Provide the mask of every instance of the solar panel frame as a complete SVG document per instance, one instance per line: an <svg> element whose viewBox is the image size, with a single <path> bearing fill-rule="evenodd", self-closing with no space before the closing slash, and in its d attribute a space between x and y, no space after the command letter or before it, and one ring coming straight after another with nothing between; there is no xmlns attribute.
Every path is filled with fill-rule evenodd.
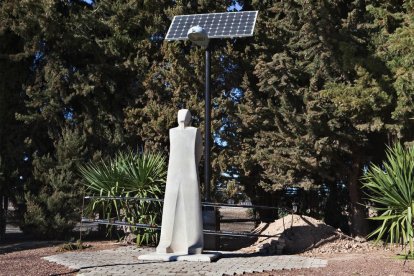
<svg viewBox="0 0 414 276"><path fill-rule="evenodd" d="M245 11L241 12L229 12L219 13L197 14L173 16L174 17L164 40L170 41L179 40L188 40L187 33L191 27L198 25L204 28L208 34L208 39L217 38L223 38L246 37L252 36L253 34L256 22L258 11Z"/></svg>

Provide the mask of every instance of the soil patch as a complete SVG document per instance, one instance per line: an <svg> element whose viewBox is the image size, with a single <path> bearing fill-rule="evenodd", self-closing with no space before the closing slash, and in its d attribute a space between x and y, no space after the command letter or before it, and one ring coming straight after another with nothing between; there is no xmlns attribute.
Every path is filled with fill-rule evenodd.
<svg viewBox="0 0 414 276"><path fill-rule="evenodd" d="M250 253L251 252L274 253L295 254L307 252L311 255L316 252L321 253L341 253L364 252L368 250L376 250L378 247L362 239L355 239L346 235L340 231L326 224L322 221L307 216L299 215L288 215L271 223L261 223L253 232L272 236L271 238L263 237L259 238L254 244L245 248L241 249L241 251ZM263 249L275 247L276 246L283 248L280 252L276 250L263 252Z"/></svg>
<svg viewBox="0 0 414 276"><path fill-rule="evenodd" d="M283 276L304 275L384 275L414 275L414 261L406 261L395 258L398 255L404 254L404 249L399 246L386 246L376 245L372 242L361 239L355 239L330 226L319 220L307 216L289 215L272 223L263 223L256 228L254 232L274 236L271 238L259 238L256 243L240 250L246 252L259 252L264 249L277 245L283 244L284 248L283 252L289 254L299 254L303 256L320 258L328 261L328 266L323 268L297 269L247 274L243 275L256 276L285 275Z"/></svg>

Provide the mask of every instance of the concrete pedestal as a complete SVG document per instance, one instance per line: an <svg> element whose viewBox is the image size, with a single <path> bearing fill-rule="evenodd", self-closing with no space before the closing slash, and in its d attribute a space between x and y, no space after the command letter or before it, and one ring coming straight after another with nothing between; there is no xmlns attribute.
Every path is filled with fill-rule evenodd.
<svg viewBox="0 0 414 276"><path fill-rule="evenodd" d="M173 253L155 253L151 254L141 255L137 258L140 260L153 261L162 261L167 262L178 261L199 262L210 262L215 261L219 259L221 255L219 252L208 252L204 254L195 254L189 255Z"/></svg>

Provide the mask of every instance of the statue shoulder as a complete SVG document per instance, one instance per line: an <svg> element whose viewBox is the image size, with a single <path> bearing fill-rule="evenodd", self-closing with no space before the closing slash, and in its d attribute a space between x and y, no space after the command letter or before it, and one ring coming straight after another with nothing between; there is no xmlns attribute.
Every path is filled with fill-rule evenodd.
<svg viewBox="0 0 414 276"><path fill-rule="evenodd" d="M198 137L196 136L200 136L200 134L198 134L198 129L194 127L188 127L184 128L178 127L174 127L176 128L171 128L169 131L169 136L172 140L173 137L177 137L188 136L188 135Z"/></svg>
<svg viewBox="0 0 414 276"><path fill-rule="evenodd" d="M173 132L184 131L188 131L195 132L199 131L199 129L195 127L192 127L188 126L190 127L185 127L184 129L179 127L171 128L169 129L170 133Z"/></svg>

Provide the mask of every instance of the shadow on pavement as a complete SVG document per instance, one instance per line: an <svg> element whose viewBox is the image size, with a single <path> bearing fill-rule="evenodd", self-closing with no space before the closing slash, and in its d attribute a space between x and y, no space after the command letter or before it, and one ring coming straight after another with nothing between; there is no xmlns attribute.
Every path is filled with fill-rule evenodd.
<svg viewBox="0 0 414 276"><path fill-rule="evenodd" d="M4 254L19 251L31 249L35 249L53 246L64 243L63 241L41 241L25 240L27 241L12 242L0 243L0 254Z"/></svg>
<svg viewBox="0 0 414 276"><path fill-rule="evenodd" d="M63 243L63 241L44 241L34 239L33 236L24 233L16 226L10 225L6 225L6 232L4 238L0 243L0 254L4 254L18 251L30 249L34 249L46 247L57 245Z"/></svg>

